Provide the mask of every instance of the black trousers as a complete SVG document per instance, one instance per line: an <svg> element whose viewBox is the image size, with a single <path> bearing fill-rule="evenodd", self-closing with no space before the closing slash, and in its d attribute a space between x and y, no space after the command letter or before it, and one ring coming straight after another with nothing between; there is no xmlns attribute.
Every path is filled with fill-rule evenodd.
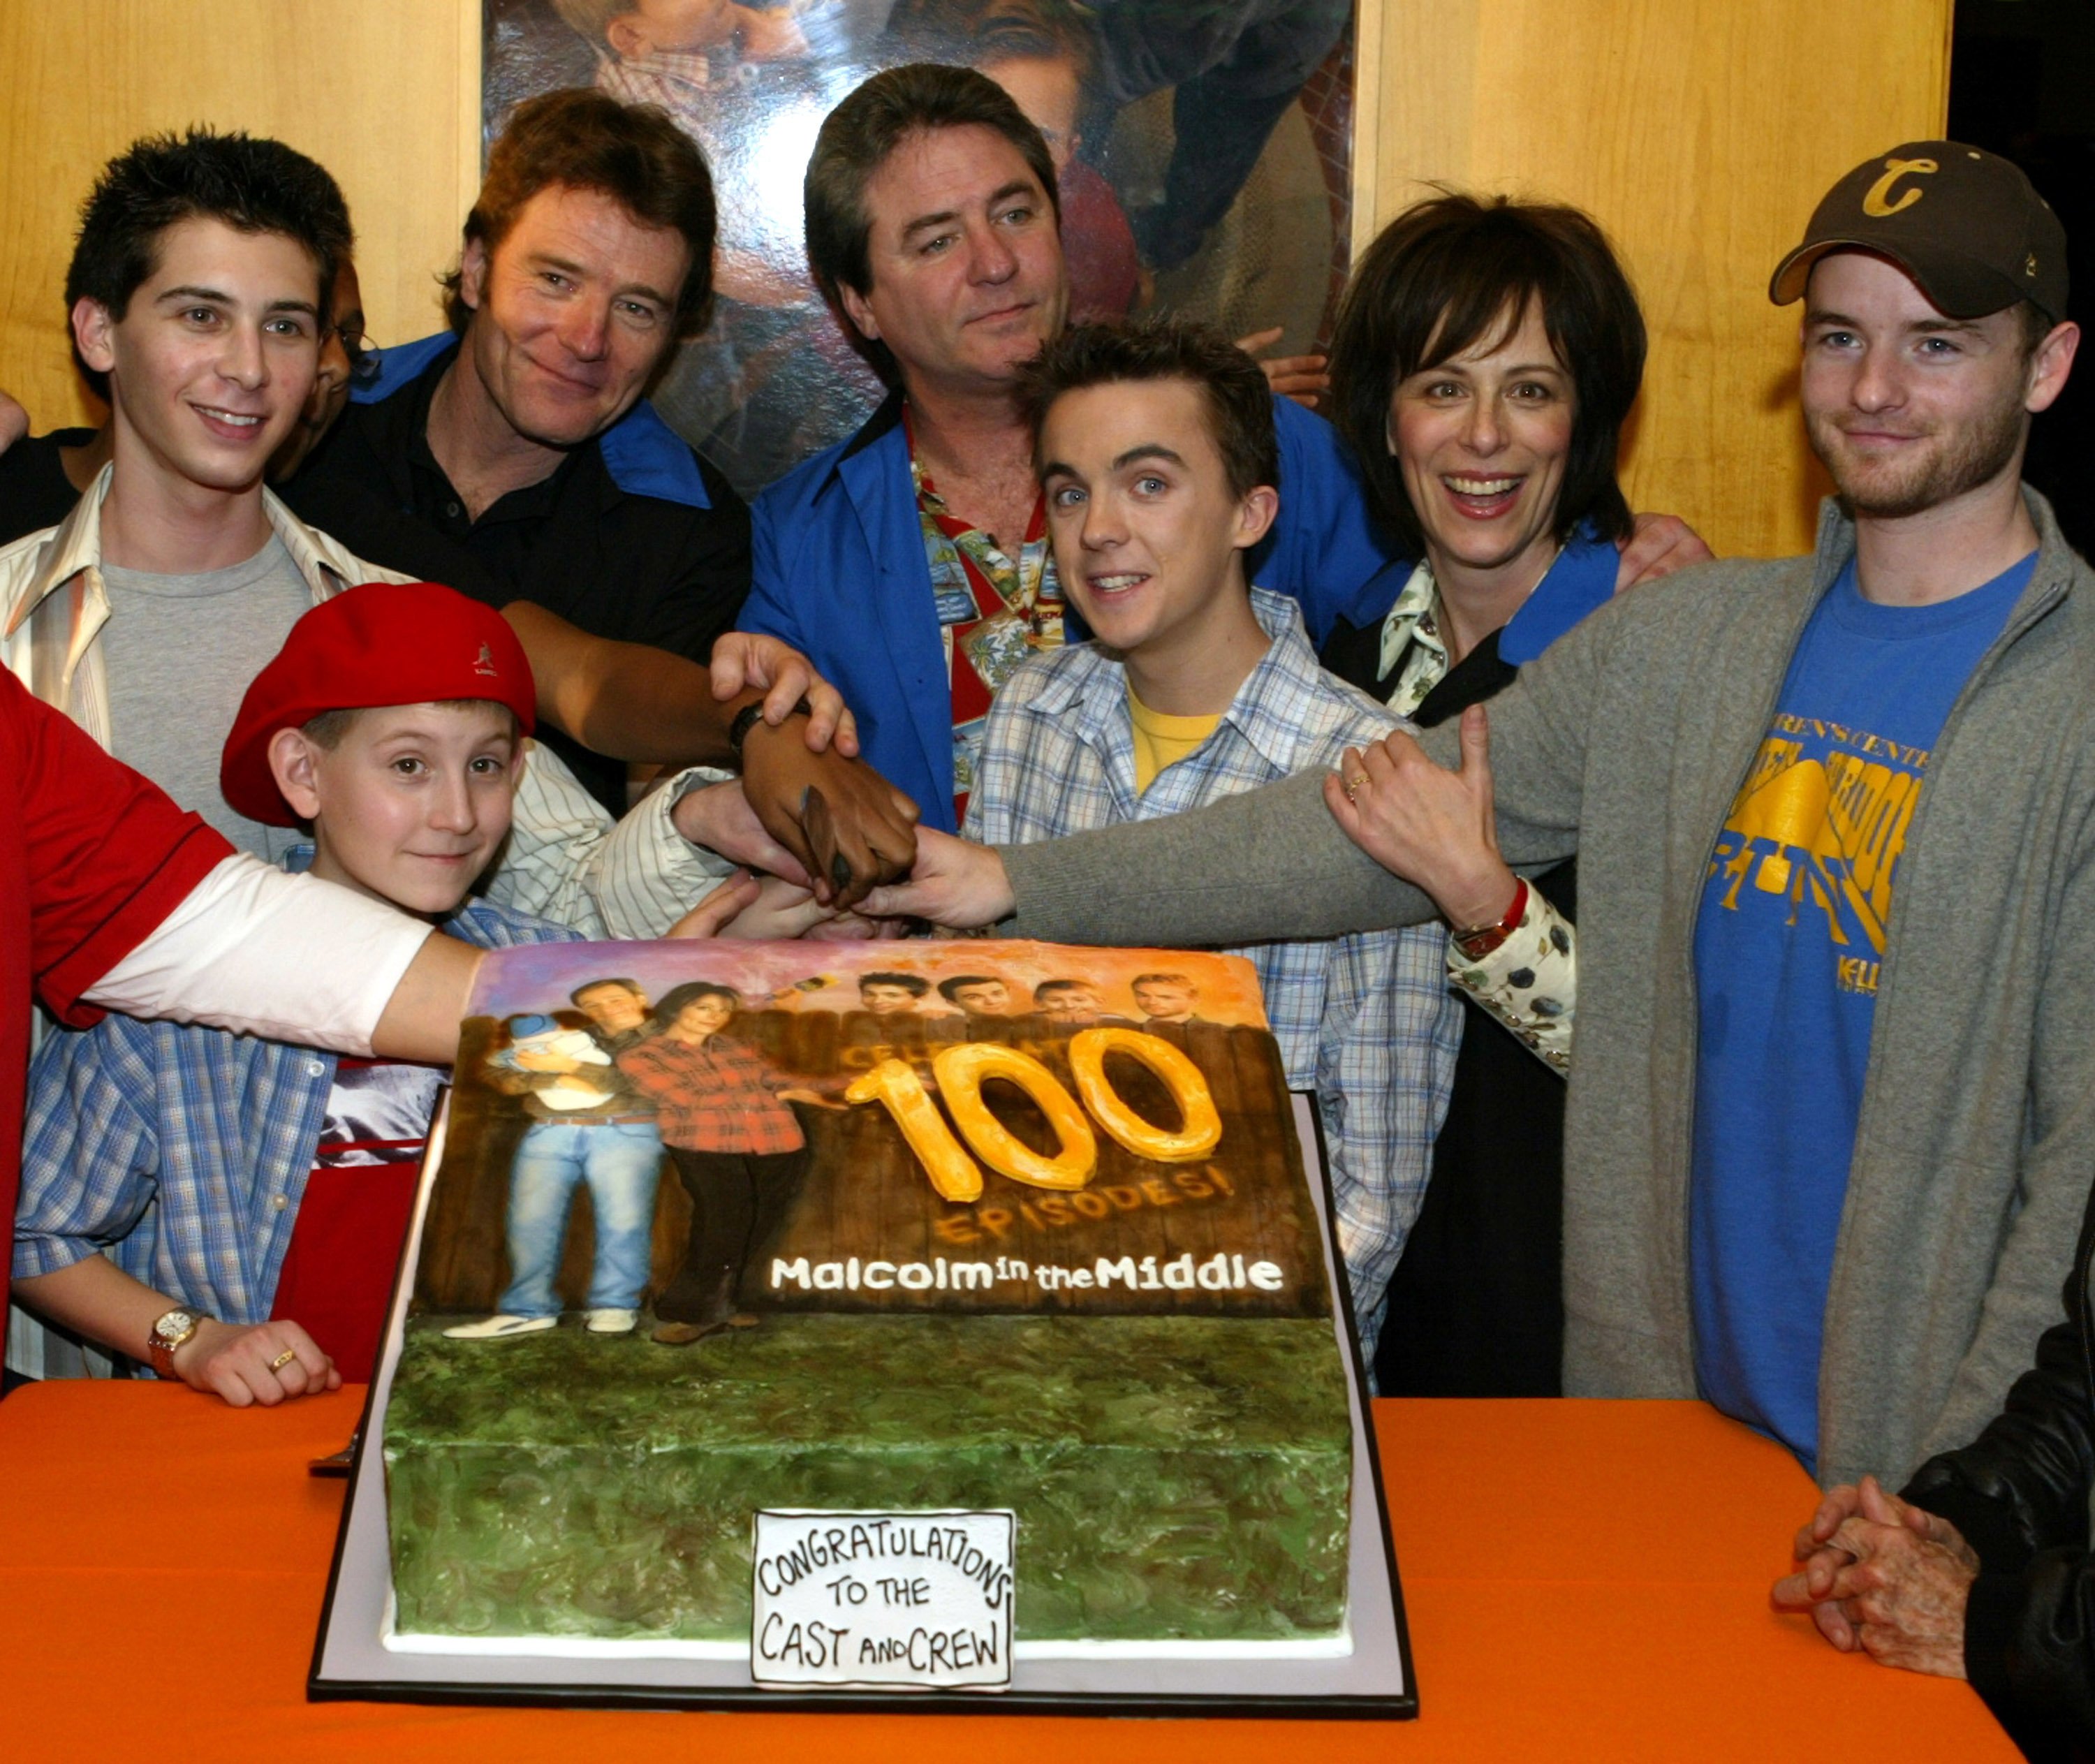
<svg viewBox="0 0 2095 1764"><path fill-rule="evenodd" d="M798 1187L807 1156L806 1148L791 1152L764 1154L724 1153L669 1146L667 1149L692 1204L688 1244L684 1265L655 1303L656 1314L663 1320L694 1323L718 1322L730 1311L744 1269L778 1225Z"/></svg>
<svg viewBox="0 0 2095 1764"><path fill-rule="evenodd" d="M1436 1143L1426 1193L1390 1285L1374 1371L1383 1396L1549 1396L1561 1395L1562 1127L1566 1083L1472 1001L1464 998L1464 1034L1447 1118Z"/></svg>
<svg viewBox="0 0 2095 1764"><path fill-rule="evenodd" d="M1374 1371L1383 1396L1516 1397L1561 1394L1564 1082L1470 999L1463 997L1464 1027L1447 1117L1436 1141L1427 1189L1389 1288ZM1493 632L1442 678L1413 714L1422 726L1433 727L1503 690L1517 671L1500 659ZM1379 623L1357 629L1342 620L1319 659L1337 676L1386 701L1396 680L1381 674ZM1576 865L1573 859L1535 878L1538 888L1566 918L1576 921Z"/></svg>

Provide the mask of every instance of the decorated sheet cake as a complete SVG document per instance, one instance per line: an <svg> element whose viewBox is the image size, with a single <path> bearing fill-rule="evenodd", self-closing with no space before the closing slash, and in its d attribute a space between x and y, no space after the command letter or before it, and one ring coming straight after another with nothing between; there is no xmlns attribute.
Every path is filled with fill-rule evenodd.
<svg viewBox="0 0 2095 1764"><path fill-rule="evenodd" d="M494 952L481 971L419 1246L382 1435L398 1649L534 1638L542 1644L748 1647L751 1619L751 1517L758 1509L1008 1510L1016 1514L1014 1631L1020 1647L1345 1649L1353 1440L1324 1253L1281 1067L1249 965L1239 959L974 941L840 945L712 943L557 946Z"/></svg>

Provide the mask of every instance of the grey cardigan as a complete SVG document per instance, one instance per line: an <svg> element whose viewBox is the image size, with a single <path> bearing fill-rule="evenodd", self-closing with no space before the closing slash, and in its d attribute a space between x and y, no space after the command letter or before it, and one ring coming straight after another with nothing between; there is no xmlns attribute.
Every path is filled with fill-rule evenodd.
<svg viewBox="0 0 2095 1764"><path fill-rule="evenodd" d="M1874 1471L1898 1487L1925 1457L1966 1444L1996 1412L2055 1313L2095 1163L2095 980L2053 956L2061 937L2086 949L2095 902L2095 585L2041 498L2025 491L2042 543L2032 581L1956 702L1933 751L1897 873L1862 1102L1827 1306L1819 1390L1820 1478L1829 1483ZM1580 1015L1566 1125L1565 1265L1566 1393L1626 1398L1695 1396L1686 1217L1695 1068L1694 920L1715 838L1765 734L1802 625L1854 547L1853 527L1827 503L1814 559L1714 563L1614 602L1556 643L1490 706L1499 831L1507 859L1525 869L1579 855ZM1334 934L1430 918L1431 904L1347 843L1322 805L1319 777L1305 774L1196 812L1004 852L1019 907L1012 935L1114 945L1227 943ZM1451 724L1426 738L1435 759L1453 764L1457 734Z"/></svg>

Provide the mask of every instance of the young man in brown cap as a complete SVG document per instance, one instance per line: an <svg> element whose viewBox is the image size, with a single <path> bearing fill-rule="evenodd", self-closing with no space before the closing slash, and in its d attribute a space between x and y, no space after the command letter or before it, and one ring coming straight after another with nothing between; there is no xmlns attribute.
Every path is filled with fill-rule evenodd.
<svg viewBox="0 0 2095 1764"><path fill-rule="evenodd" d="M915 886L872 903L965 925L1021 908L1013 934L1137 944L1226 943L1329 934L1429 916L1430 901L1359 857L1332 824L1440 899L1466 898L1440 857L1435 825L1492 816L1505 860L1526 867L1581 856L1581 938L1592 939L1568 1106L1565 1220L1567 1394L1709 1398L1787 1443L1828 1483L1908 1474L1929 1453L1966 1441L1996 1409L2050 1320L2095 1159L2095 995L2053 946L2095 918L2095 854L2084 830L2095 786L2095 729L2086 717L2095 582L2019 475L2031 416L2059 395L2075 351L2059 224L2013 166L1958 144L1902 146L1841 181L1772 281L1778 303L1804 298L1802 403L1811 439L1841 494L1824 513L1815 559L1714 564L1602 609L1493 702L1489 766L1482 719L1350 756L1337 776L1286 782L1194 814L976 858L934 840ZM1509 877L1463 917L1489 925L1514 891Z"/></svg>

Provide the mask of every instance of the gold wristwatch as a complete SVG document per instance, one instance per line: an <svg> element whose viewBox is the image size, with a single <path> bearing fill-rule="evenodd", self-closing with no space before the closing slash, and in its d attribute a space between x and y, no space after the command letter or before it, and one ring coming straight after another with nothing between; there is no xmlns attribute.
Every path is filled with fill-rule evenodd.
<svg viewBox="0 0 2095 1764"><path fill-rule="evenodd" d="M205 1313L180 1305L164 1313L153 1325L147 1339L150 1364L162 1379L178 1379L172 1361L175 1352L195 1335L202 1322L207 1319Z"/></svg>

